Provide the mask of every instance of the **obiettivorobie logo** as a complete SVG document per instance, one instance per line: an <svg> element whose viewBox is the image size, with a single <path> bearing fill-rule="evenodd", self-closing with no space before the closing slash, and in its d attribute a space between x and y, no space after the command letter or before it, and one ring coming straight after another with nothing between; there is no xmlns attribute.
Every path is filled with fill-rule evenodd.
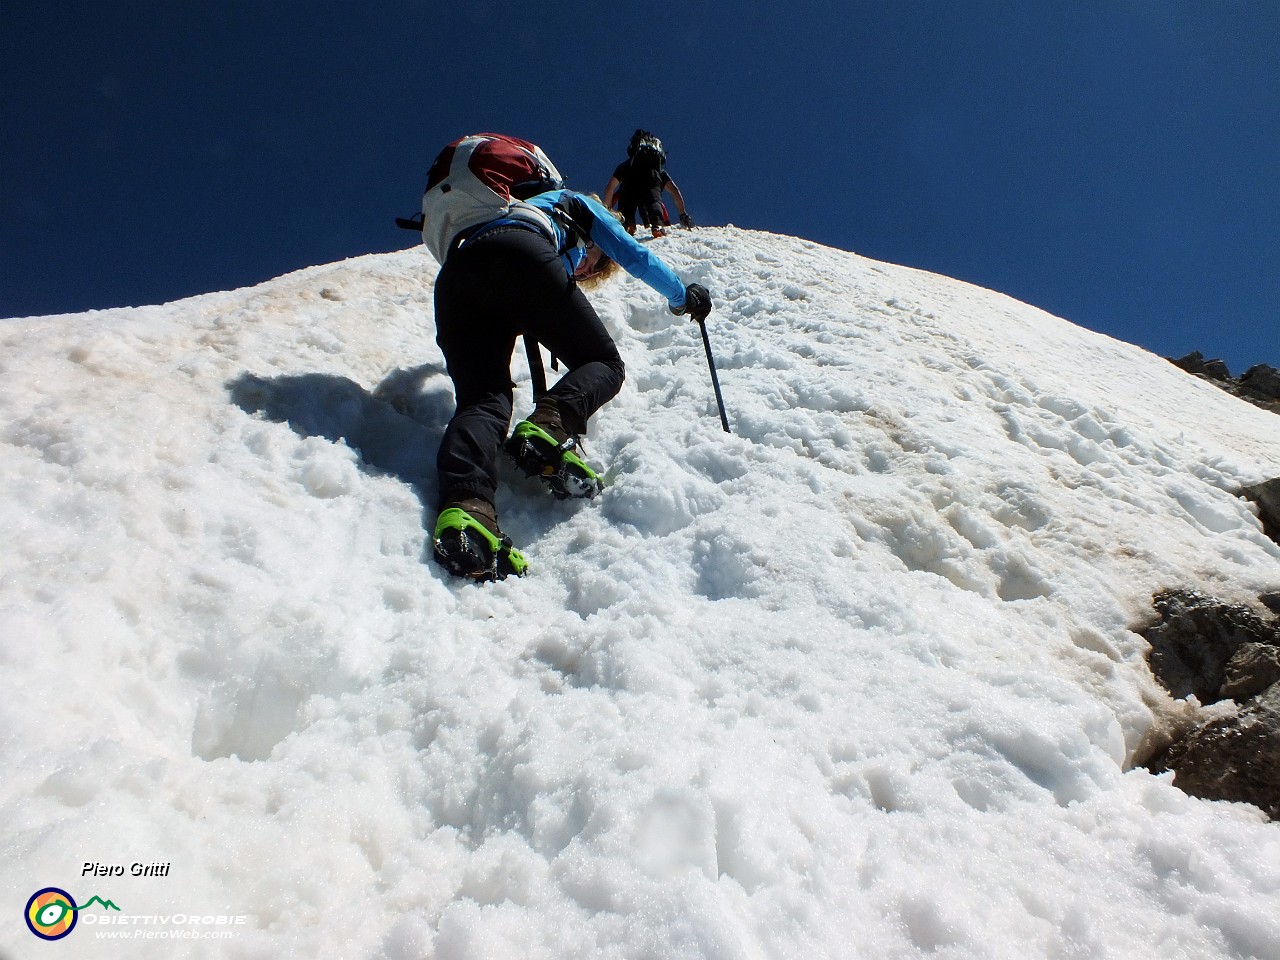
<svg viewBox="0 0 1280 960"><path fill-rule="evenodd" d="M34 935L45 940L58 940L70 934L77 924L79 911L98 904L105 910L121 910L114 902L94 896L82 906L77 905L70 893L55 887L46 887L34 893L28 901L25 912L26 925Z"/></svg>
<svg viewBox="0 0 1280 960"><path fill-rule="evenodd" d="M69 935L78 925L84 912L83 922L93 928L92 936L98 939L161 940L219 940L237 937L247 928L249 917L244 915L197 913L125 914L113 901L96 896L79 906L70 892L56 887L45 887L34 893L28 901L24 914L26 924L33 935L45 941L59 940ZM102 911L88 909L97 905Z"/></svg>

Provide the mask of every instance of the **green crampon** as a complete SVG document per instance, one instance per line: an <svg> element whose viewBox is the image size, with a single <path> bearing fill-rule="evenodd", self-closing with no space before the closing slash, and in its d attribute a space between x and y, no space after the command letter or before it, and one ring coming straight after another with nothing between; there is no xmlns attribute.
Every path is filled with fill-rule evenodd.
<svg viewBox="0 0 1280 960"><path fill-rule="evenodd" d="M504 579L509 575L524 576L529 566L525 557L513 547L510 537L496 535L468 513L460 508L454 507L443 510L437 519L434 534L434 558L453 575L481 582Z"/></svg>

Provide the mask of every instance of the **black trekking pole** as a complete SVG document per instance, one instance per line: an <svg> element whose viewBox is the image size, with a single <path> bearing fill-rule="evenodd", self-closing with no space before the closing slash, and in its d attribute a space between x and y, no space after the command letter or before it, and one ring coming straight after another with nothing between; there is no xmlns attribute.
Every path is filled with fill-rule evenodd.
<svg viewBox="0 0 1280 960"><path fill-rule="evenodd" d="M711 348L708 332L706 326L705 318L697 320L700 327L715 395L723 428L726 433L732 433L729 424Z"/></svg>

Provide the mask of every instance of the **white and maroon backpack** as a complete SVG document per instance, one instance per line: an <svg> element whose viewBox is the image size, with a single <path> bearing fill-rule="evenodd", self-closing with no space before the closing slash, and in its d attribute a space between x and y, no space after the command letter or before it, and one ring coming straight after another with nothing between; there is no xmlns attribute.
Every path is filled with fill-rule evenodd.
<svg viewBox="0 0 1280 960"><path fill-rule="evenodd" d="M443 263L455 241L467 231L502 217L530 220L551 229L550 221L543 212L520 201L549 190L559 189L564 186L561 176L542 149L527 141L491 133L464 136L443 149L430 168L422 203L422 239L438 262Z"/></svg>

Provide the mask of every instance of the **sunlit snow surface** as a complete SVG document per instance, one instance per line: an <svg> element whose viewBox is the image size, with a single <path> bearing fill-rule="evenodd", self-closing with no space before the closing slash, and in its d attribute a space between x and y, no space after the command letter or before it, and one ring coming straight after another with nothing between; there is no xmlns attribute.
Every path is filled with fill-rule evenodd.
<svg viewBox="0 0 1280 960"><path fill-rule="evenodd" d="M453 405L432 323L433 260L419 249L313 268L256 287L162 306L0 322L0 590L4 957L711 958L1280 958L1280 829L1249 806L1195 800L1134 764L1197 706L1173 702L1152 682L1137 633L1156 589L1191 586L1235 601L1280 588L1280 553L1236 488L1280 474L1280 419L1200 382L1161 359L988 291L790 238L714 227L654 242L683 279L708 285L718 305L708 324L733 433L722 432L698 328L668 313L660 296L629 278L592 295L629 365L623 392L592 421L586 455L608 469L609 487L596 503L561 503L507 471L499 519L533 564L530 577L480 587L449 580L426 556L435 497L434 452ZM66 939L42 944L24 926L23 904L46 885L113 901L120 911L85 908ZM189 926L102 924L105 916L242 916L228 940L173 939ZM528 369L516 351L517 410L530 409ZM172 864L167 877L128 877L133 862ZM81 876L85 862L123 865L125 877Z"/></svg>

